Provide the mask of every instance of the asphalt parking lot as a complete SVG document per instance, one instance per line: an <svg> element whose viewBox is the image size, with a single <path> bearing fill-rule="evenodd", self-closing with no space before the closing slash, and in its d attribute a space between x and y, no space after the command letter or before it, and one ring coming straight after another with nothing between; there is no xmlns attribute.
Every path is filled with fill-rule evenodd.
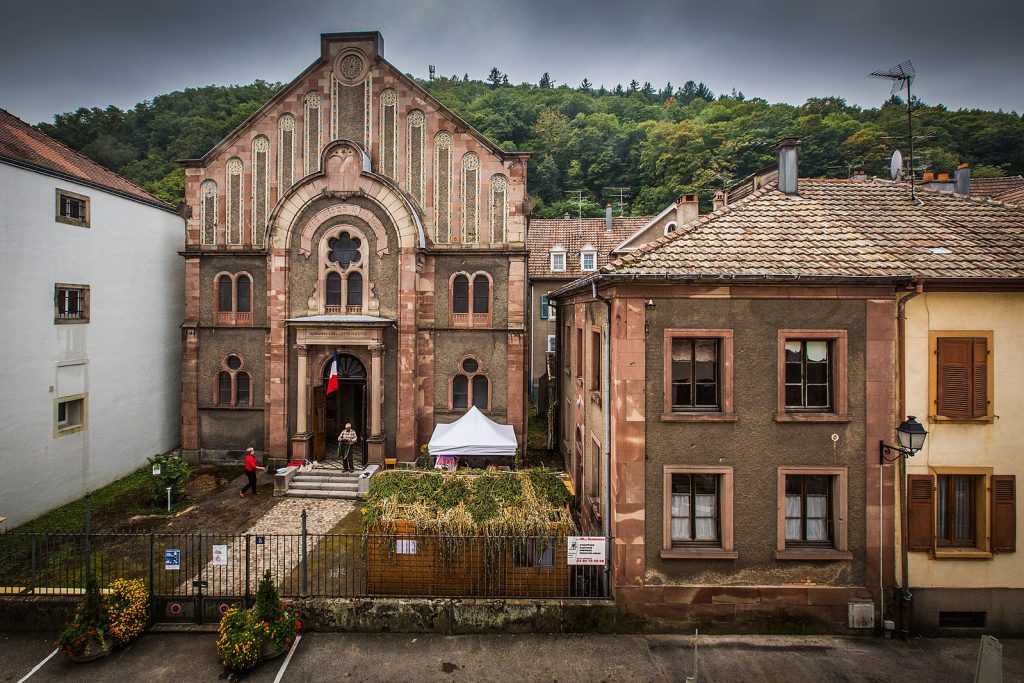
<svg viewBox="0 0 1024 683"><path fill-rule="evenodd" d="M313 680L461 682L465 681L566 683L577 681L681 682L693 673L693 638L688 636L570 635L470 635L305 633L285 668L285 657L265 663L242 680L258 683L283 683ZM880 639L821 636L702 636L697 643L697 679L702 682L729 683L756 681L931 682L972 682L978 646L977 639L915 639L909 644ZM96 662L75 665L58 654L42 665L25 682L87 680L91 683L214 681L226 679L214 650L215 634L146 634L132 645ZM0 682L19 682L54 650L50 634L0 633ZM1003 640L1004 682L1024 681L1024 640Z"/></svg>

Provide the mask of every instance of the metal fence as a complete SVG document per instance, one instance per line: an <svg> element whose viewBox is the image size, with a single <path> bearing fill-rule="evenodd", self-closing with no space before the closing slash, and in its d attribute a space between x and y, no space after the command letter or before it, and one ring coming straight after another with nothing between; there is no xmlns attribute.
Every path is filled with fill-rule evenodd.
<svg viewBox="0 0 1024 683"><path fill-rule="evenodd" d="M608 596L603 565L579 566L567 564L568 537L459 537L406 534L385 535L337 534L109 533L38 533L10 532L0 535L0 595L74 595L84 593L88 568L105 590L116 578L142 579L154 600L154 619L209 621L234 604L251 605L260 579L268 572L282 597L463 597L602 598Z"/></svg>

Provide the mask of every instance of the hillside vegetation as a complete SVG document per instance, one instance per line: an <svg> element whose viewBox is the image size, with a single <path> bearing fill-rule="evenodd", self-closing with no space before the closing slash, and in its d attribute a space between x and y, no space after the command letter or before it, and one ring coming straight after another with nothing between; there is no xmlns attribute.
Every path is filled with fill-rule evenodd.
<svg viewBox="0 0 1024 683"><path fill-rule="evenodd" d="M631 191L625 213L637 215L657 212L681 192L697 192L707 204L714 191L773 161L775 140L788 135L802 138L801 175L809 177L846 177L851 167L862 167L872 175L888 176L888 158L894 149L907 147L906 107L896 96L877 108L852 107L839 97L813 98L799 106L744 97L742 93L715 95L702 82L656 88L647 83L596 89L586 80L579 87L555 86L546 73L537 84L512 85L494 68L486 81L444 77L420 84L504 149L534 152L529 168L529 186L535 217L555 217L578 208L565 192L582 188L586 196L584 214L599 216L612 195L607 188L626 187ZM210 86L162 95L124 112L116 107L84 109L56 116L53 124L40 124L39 129L174 204L182 200L183 174L176 160L201 156L269 99L282 85L259 81L247 86ZM1024 121L1019 114L978 110L956 110L915 102L915 170L951 172L959 162L971 163L975 177L1024 173Z"/></svg>

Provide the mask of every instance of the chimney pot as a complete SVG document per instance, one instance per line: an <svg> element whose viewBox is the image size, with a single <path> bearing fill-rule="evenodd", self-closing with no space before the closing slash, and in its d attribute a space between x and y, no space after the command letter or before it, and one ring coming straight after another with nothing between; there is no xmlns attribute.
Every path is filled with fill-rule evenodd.
<svg viewBox="0 0 1024 683"><path fill-rule="evenodd" d="M955 184L955 192L961 195L970 196L970 184L971 170L969 164L961 163L957 168L954 174Z"/></svg>
<svg viewBox="0 0 1024 683"><path fill-rule="evenodd" d="M950 178L948 173L939 173L936 179L940 182L948 182Z"/></svg>
<svg viewBox="0 0 1024 683"><path fill-rule="evenodd" d="M571 215L569 212L565 212L563 215L563 219L567 221L570 220L571 220Z"/></svg>
<svg viewBox="0 0 1024 683"><path fill-rule="evenodd" d="M922 182L930 182L934 181L935 177L933 172L925 172L922 176Z"/></svg>
<svg viewBox="0 0 1024 683"><path fill-rule="evenodd" d="M608 231L612 231L613 227L613 213L612 204L609 202L606 207L605 218L605 229Z"/></svg>
<svg viewBox="0 0 1024 683"><path fill-rule="evenodd" d="M776 144L778 167L778 189L788 195L798 195L798 152L800 140L796 138L783 138Z"/></svg>

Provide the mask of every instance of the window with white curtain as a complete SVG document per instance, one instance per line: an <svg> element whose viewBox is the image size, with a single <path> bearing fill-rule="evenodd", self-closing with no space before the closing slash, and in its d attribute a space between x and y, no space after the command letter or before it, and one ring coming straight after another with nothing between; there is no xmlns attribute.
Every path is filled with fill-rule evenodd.
<svg viewBox="0 0 1024 683"><path fill-rule="evenodd" d="M672 473L671 478L671 506L670 510L671 538L671 547L684 547L692 545L718 545L720 541L720 498L721 476L714 474L702 474Z"/></svg>
<svg viewBox="0 0 1024 683"><path fill-rule="evenodd" d="M785 536L786 546L832 546L833 541L832 496L832 477L827 475L786 475L785 512Z"/></svg>

